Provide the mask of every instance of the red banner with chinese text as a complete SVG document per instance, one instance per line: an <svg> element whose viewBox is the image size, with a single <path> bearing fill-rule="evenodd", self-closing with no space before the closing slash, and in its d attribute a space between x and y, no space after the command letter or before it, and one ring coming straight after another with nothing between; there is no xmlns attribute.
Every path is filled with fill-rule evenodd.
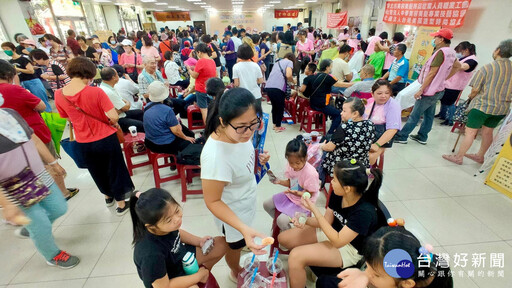
<svg viewBox="0 0 512 288"><path fill-rule="evenodd" d="M387 2L383 19L383 22L404 25L425 26L459 27L463 25L465 16L472 0L459 1L453 0L439 0L437 1L419 1Z"/></svg>
<svg viewBox="0 0 512 288"><path fill-rule="evenodd" d="M327 28L332 29L338 29L342 27L342 26L346 26L348 22L347 16L347 12L345 11L346 12L336 13L327 13Z"/></svg>
<svg viewBox="0 0 512 288"><path fill-rule="evenodd" d="M288 10L274 10L274 17L277 18L297 18L299 13L299 10L292 10L286 9Z"/></svg>
<svg viewBox="0 0 512 288"><path fill-rule="evenodd" d="M157 21L189 21L191 20L190 15L188 11L168 11L164 12L153 12L154 16Z"/></svg>

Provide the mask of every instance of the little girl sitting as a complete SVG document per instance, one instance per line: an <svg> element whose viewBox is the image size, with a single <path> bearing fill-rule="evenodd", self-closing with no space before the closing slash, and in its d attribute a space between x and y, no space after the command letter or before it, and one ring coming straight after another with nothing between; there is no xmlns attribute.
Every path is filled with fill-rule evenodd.
<svg viewBox="0 0 512 288"><path fill-rule="evenodd" d="M134 260L139 276L143 282L145 287L161 288L166 287L199 287L209 279L209 270L226 254L227 244L224 237L213 237L208 236L201 238L181 229L183 213L180 206L166 190L153 188L143 193L139 192L130 198L130 211L132 219L134 240ZM182 262L187 252L194 254L197 263L200 267L197 272L187 275L184 269Z"/></svg>
<svg viewBox="0 0 512 288"><path fill-rule="evenodd" d="M275 217L275 209L281 212L276 221L279 228L283 231L290 228L290 218L295 216L296 211L310 216L310 212L301 204L301 198L304 192L309 192L311 195L310 201L315 203L319 195L319 178L318 173L314 167L307 162L307 147L302 139L302 135L297 138L292 140L287 144L285 157L288 161L286 167L285 176L287 179L278 179L272 182L289 188L285 191L277 194L264 202L264 208L271 217Z"/></svg>

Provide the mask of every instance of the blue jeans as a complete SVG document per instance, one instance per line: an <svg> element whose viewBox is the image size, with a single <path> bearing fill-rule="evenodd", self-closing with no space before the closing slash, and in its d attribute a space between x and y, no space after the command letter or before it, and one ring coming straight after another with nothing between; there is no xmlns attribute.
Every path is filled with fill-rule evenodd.
<svg viewBox="0 0 512 288"><path fill-rule="evenodd" d="M28 208L20 207L26 215L31 221L31 223L25 227L29 232L32 240L37 249L43 256L48 261L60 253L61 250L58 248L54 240L52 232L52 223L61 216L65 214L67 210L67 203L56 183L49 186L50 194L38 203Z"/></svg>
<svg viewBox="0 0 512 288"><path fill-rule="evenodd" d="M331 93L336 94L342 94L346 89L347 88L341 87L337 87L333 86L331 89Z"/></svg>
<svg viewBox="0 0 512 288"><path fill-rule="evenodd" d="M49 112L53 111L48 101L48 97L44 86L40 79L36 78L38 79L34 79L21 82L21 86L29 91L44 102L46 106L46 108L45 112Z"/></svg>
<svg viewBox="0 0 512 288"><path fill-rule="evenodd" d="M428 137L428 134L431 130L433 123L435 112L436 105L437 101L441 99L445 91L441 91L432 96L422 96L421 99L417 100L407 122L401 130L397 133L396 138L397 140L406 141L410 133L413 131L421 117L423 114L423 121L418 132L419 140L423 141L427 141Z"/></svg>
<svg viewBox="0 0 512 288"><path fill-rule="evenodd" d="M336 129L338 128L341 123L341 112L332 106L328 105L323 108L319 109L313 107L311 108L315 110L323 113L327 116L331 116L332 120L332 123L330 128L327 133L328 134L333 134Z"/></svg>

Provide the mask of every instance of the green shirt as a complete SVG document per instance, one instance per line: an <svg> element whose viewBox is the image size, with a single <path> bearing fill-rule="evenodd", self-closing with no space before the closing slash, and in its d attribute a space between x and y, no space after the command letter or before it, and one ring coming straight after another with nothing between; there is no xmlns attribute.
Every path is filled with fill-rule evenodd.
<svg viewBox="0 0 512 288"><path fill-rule="evenodd" d="M329 59L334 60L337 56L338 58L339 51L337 47L333 47L335 48L330 48L323 51L322 52L320 59L320 61L324 59Z"/></svg>
<svg viewBox="0 0 512 288"><path fill-rule="evenodd" d="M382 75L382 71L385 61L386 55L384 51L380 51L378 52L374 52L370 57L367 63L373 66L374 66L375 70L374 78L377 79L381 77Z"/></svg>

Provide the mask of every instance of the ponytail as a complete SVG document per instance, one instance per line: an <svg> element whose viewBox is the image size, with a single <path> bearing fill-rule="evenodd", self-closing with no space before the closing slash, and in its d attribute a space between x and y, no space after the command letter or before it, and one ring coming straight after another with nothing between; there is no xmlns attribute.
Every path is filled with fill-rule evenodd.
<svg viewBox="0 0 512 288"><path fill-rule="evenodd" d="M262 113L261 102L255 99L252 93L248 90L244 88L232 88L223 93L222 96L216 98L214 102L212 111L208 113L205 131L205 137L208 138L212 133L216 132L220 125L220 119L221 117L225 126L229 123L244 114L248 109L252 107L257 115L261 116Z"/></svg>
<svg viewBox="0 0 512 288"><path fill-rule="evenodd" d="M134 245L142 239L146 232L146 225L151 226L155 226L166 213L168 209L169 204L179 205L169 192L163 189L156 188L152 188L143 193L138 192L138 193L131 196L130 201L130 214L132 219L133 231L133 243Z"/></svg>
<svg viewBox="0 0 512 288"><path fill-rule="evenodd" d="M476 46L472 43L471 43L468 49L471 55L476 55Z"/></svg>
<svg viewBox="0 0 512 288"><path fill-rule="evenodd" d="M373 180L368 188L363 194L363 198L368 202L372 204L376 207L378 207L379 203L378 195L380 188L382 185L382 181L383 179L381 170L380 170L376 168L371 168L370 171L371 175L373 175Z"/></svg>

